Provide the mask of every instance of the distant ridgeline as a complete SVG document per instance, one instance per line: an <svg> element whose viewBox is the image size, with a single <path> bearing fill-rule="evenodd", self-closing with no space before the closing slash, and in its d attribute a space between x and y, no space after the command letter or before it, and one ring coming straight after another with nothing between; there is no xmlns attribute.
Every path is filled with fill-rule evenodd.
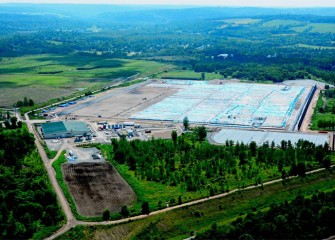
<svg viewBox="0 0 335 240"><path fill-rule="evenodd" d="M335 36L335 8L292 8L288 9L272 8L232 8L204 7L192 8L173 6L121 6L103 5L9 4L1 4L0 23L0 35L5 36L0 42L0 58L46 53L50 54L88 56L123 58L153 58L171 62L182 68L186 67L197 72L218 72L224 78L237 78L262 81L267 80L277 82L289 79L303 79L318 78L334 83ZM53 69L39 72L39 74L55 75L64 73L63 70ZM104 66L85 66L76 68L79 71L92 71ZM0 68L0 74L9 72ZM76 66L73 62L67 66ZM58 29L62 29L61 35ZM56 61L62 61L61 57Z"/></svg>

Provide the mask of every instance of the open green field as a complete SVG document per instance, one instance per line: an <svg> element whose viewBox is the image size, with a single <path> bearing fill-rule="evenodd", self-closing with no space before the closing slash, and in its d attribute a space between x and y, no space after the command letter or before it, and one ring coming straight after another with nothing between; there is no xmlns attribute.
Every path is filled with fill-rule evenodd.
<svg viewBox="0 0 335 240"><path fill-rule="evenodd" d="M334 116L335 110L335 99L333 98L326 97L324 92L323 90L320 94L316 107L312 117L311 124L311 130L334 130L335 124L335 120ZM327 122L329 122L323 125L325 126L320 125L320 121ZM331 123L331 122L334 122L334 128Z"/></svg>
<svg viewBox="0 0 335 240"><path fill-rule="evenodd" d="M179 79L197 79L201 80L201 74L203 74L199 72L195 72L191 70L172 70L174 71L164 72L162 73L157 75L156 77L159 78L163 78L168 79L166 78ZM205 80L222 79L223 77L222 75L214 73L205 73Z"/></svg>
<svg viewBox="0 0 335 240"><path fill-rule="evenodd" d="M335 33L335 24L331 23L311 23L309 24L304 25L306 26L302 26L292 27L291 29L297 32L302 32L307 31L317 33Z"/></svg>
<svg viewBox="0 0 335 240"><path fill-rule="evenodd" d="M0 92L1 105L7 106L12 104L26 96L31 98L36 102L43 102L49 99L67 95L73 92L98 86L110 85L117 79L125 79L132 76L140 77L147 76L169 69L174 66L152 61L119 59L113 59L100 56L82 56L70 55L66 56L45 54L47 55L38 55L13 58L4 58L0 64L0 84L1 94Z"/></svg>
<svg viewBox="0 0 335 240"><path fill-rule="evenodd" d="M288 26L296 26L302 24L302 22L301 21L291 20L270 20L272 21L265 22L263 25L263 27L271 27Z"/></svg>
<svg viewBox="0 0 335 240"><path fill-rule="evenodd" d="M240 25L244 25L256 23L262 20L258 19L246 18L236 18L234 19L228 19L222 20L223 22L231 24Z"/></svg>
<svg viewBox="0 0 335 240"><path fill-rule="evenodd" d="M299 44L296 46L303 48L317 49L326 50L334 50L335 48L335 47L319 46L315 45Z"/></svg>
<svg viewBox="0 0 335 240"><path fill-rule="evenodd" d="M292 200L299 194L308 197L317 192L327 192L335 189L335 175L327 172L322 172L302 178L291 179L284 184L278 183L250 190L237 192L225 197L213 200L192 206L182 208L152 216L138 221L131 221L125 224L114 226L101 226L87 227L79 226L72 229L57 239L99 239L103 238L108 239L150 239L184 239L191 236L192 233L203 232L211 228L211 224L215 223L219 226L228 225L237 218L252 212L269 209L270 205Z"/></svg>

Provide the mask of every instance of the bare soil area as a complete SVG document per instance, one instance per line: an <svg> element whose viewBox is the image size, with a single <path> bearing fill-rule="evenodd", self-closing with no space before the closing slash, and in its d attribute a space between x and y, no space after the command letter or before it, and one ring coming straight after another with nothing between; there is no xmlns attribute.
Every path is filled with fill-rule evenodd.
<svg viewBox="0 0 335 240"><path fill-rule="evenodd" d="M80 163L78 164L63 164L62 169L64 178L69 187L71 193L75 201L78 212L84 216L100 216L105 209L109 209L112 213L120 211L123 205L129 206L136 201L137 197L135 193L125 180L121 176L111 164L107 163Z"/></svg>
<svg viewBox="0 0 335 240"><path fill-rule="evenodd" d="M309 125L311 122L314 111L320 94L320 89L317 89L310 104L304 119L301 127L300 131L305 132L312 132Z"/></svg>
<svg viewBox="0 0 335 240"><path fill-rule="evenodd" d="M176 92L176 89L155 88L148 86L143 86L132 90L128 92L125 92L104 100L86 108L81 109L72 113L74 115L81 116L85 116L92 117L100 115L104 118L113 118L118 117L129 118L133 113L141 111L147 107L155 103L160 101Z"/></svg>

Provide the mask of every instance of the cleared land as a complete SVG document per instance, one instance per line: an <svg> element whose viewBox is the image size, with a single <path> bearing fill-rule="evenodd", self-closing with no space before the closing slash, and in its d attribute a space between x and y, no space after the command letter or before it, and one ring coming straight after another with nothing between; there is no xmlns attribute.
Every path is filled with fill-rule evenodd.
<svg viewBox="0 0 335 240"><path fill-rule="evenodd" d="M79 164L63 164L62 167L64 178L76 203L77 208L79 213L84 216L98 216L102 214L105 209L109 209L112 212L120 212L122 205L130 205L137 200L137 196L127 183L120 175L113 166L107 163L81 163Z"/></svg>
<svg viewBox="0 0 335 240"><path fill-rule="evenodd" d="M294 20L271 20L273 21L269 21L263 24L264 27L271 27L288 26L295 26L303 24L303 22Z"/></svg>
<svg viewBox="0 0 335 240"><path fill-rule="evenodd" d="M116 118L128 118L132 114L136 112L140 111L151 105L160 101L166 97L176 92L176 89L166 89L163 92L162 89L145 86L142 86L137 88L128 90L127 91L116 89L108 92L111 97L106 98L88 107L83 108L78 110L71 113L73 115L88 117L96 117L100 115L104 118L109 118L107 119ZM100 96L95 97L99 98Z"/></svg>
<svg viewBox="0 0 335 240"><path fill-rule="evenodd" d="M297 32L303 32L305 31L319 33L335 33L335 24L331 23L312 23L301 26L293 27L291 29Z"/></svg>
<svg viewBox="0 0 335 240"><path fill-rule="evenodd" d="M126 89L115 89L106 93L102 100L97 101L93 104L79 109L77 106L63 109L60 111L65 113L80 117L95 118L99 115L107 119L117 121L132 119L149 122L152 121L171 121L182 122L184 117L187 116L191 122L205 124L219 124L224 126L274 128L278 129L293 130L300 115L311 90L311 86L291 86L268 84L237 83L229 81L213 81L169 80L160 80ZM96 99L101 98L98 95Z"/></svg>
<svg viewBox="0 0 335 240"><path fill-rule="evenodd" d="M226 19L222 20L223 22L232 24L241 25L251 24L256 23L262 20L258 19L246 18L236 18L234 19Z"/></svg>
<svg viewBox="0 0 335 240"><path fill-rule="evenodd" d="M135 75L139 77L149 75L169 69L174 66L151 61L137 60L114 59L98 56L83 56L69 55L67 56L46 54L48 55L39 55L14 58L4 58L0 64L0 93L1 105L11 105L25 96L30 97L36 102L43 102L53 98L64 96L76 91L87 89L100 86L109 85L118 78L127 78Z"/></svg>

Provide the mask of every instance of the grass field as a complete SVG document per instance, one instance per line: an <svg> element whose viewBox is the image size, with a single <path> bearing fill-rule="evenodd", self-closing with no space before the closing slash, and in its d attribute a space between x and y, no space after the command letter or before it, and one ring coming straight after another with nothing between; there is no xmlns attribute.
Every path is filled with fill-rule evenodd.
<svg viewBox="0 0 335 240"><path fill-rule="evenodd" d="M186 78L193 79L197 79L201 80L201 75L202 73L195 72L191 70L172 70L174 71L164 72L162 73L157 75L156 77L158 78L162 78L183 79L188 79ZM205 73L205 80L222 79L223 77L222 75L213 73Z"/></svg>
<svg viewBox="0 0 335 240"><path fill-rule="evenodd" d="M335 33L335 24L331 23L311 23L309 24L304 25L306 26L302 26L292 27L291 29L297 32L301 32L306 31L318 33Z"/></svg>
<svg viewBox="0 0 335 240"><path fill-rule="evenodd" d="M263 25L263 27L271 27L288 26L296 26L302 24L302 22L301 21L291 20L270 20L272 21L265 22Z"/></svg>
<svg viewBox="0 0 335 240"><path fill-rule="evenodd" d="M0 64L0 89L2 90L0 94L1 104L5 106L11 105L26 96L31 98L36 102L43 102L53 98L67 95L73 92L97 86L109 85L118 78L127 78L136 75L137 77L148 76L161 72L174 66L152 61L119 59L114 59L98 56L82 56L70 55L66 56L56 55L36 55L13 58L4 58Z"/></svg>
<svg viewBox="0 0 335 240"><path fill-rule="evenodd" d="M322 120L327 121L335 121L334 114L330 111L331 112L327 111L320 112L320 108L322 108L326 110L332 108L332 106L335 106L335 99L330 99L325 97L323 93L321 93L318 100L315 110L312 117L311 124L311 130L325 130L325 129L319 127L318 125L318 121ZM330 130L332 130L333 129L326 128L326 130Z"/></svg>
<svg viewBox="0 0 335 240"><path fill-rule="evenodd" d="M292 200L299 194L308 197L317 192L325 192L335 190L335 175L327 172L322 172L303 178L292 179L284 184L279 183L251 190L236 192L226 197L187 207L148 217L148 218L116 226L102 226L86 227L80 226L72 229L57 239L99 239L103 238L108 239L146 239L150 236L153 239L184 239L191 236L192 233L202 232L209 229L214 222L219 226L229 224L237 218L252 212L263 210L267 210L271 204L276 204Z"/></svg>
<svg viewBox="0 0 335 240"><path fill-rule="evenodd" d="M318 46L314 45L300 44L299 44L296 46L303 48L317 49L326 50L334 50L335 48L335 47Z"/></svg>
<svg viewBox="0 0 335 240"><path fill-rule="evenodd" d="M236 25L246 25L256 23L262 20L258 19L246 18L236 18L234 19L228 19L222 20L223 22Z"/></svg>

